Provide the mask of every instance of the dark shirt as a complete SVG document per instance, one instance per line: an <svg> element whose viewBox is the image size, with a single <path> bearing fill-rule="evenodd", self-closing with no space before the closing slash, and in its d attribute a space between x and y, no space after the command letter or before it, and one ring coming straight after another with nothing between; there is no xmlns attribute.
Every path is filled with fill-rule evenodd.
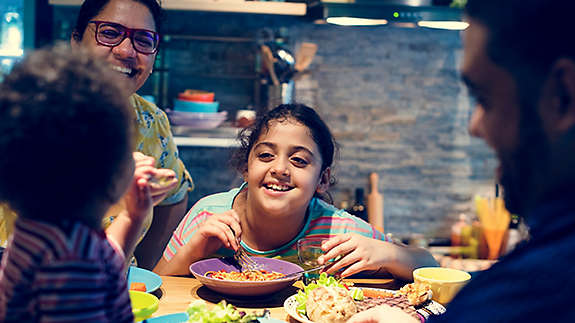
<svg viewBox="0 0 575 323"><path fill-rule="evenodd" d="M473 278L460 292L447 307L447 311L443 316L433 318L432 322L575 322L575 194L566 194L559 198L548 202L535 209L527 218L531 236L530 240L521 244L512 252L486 271Z"/></svg>

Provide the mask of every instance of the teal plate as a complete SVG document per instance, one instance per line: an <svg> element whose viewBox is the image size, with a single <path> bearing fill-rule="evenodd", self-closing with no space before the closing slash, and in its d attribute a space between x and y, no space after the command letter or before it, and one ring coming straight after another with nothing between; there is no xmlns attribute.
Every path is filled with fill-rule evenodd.
<svg viewBox="0 0 575 323"><path fill-rule="evenodd" d="M151 318L146 320L142 322L149 323L188 323L188 316L185 312L179 313L169 314L157 317ZM261 323L287 323L284 321L271 318L261 318L257 320Z"/></svg>
<svg viewBox="0 0 575 323"><path fill-rule="evenodd" d="M140 282L146 284L146 292L150 293L154 291L160 287L162 283L162 280L160 276L148 270L147 270L133 266L130 266L127 277L127 284L129 289L131 283L136 282Z"/></svg>

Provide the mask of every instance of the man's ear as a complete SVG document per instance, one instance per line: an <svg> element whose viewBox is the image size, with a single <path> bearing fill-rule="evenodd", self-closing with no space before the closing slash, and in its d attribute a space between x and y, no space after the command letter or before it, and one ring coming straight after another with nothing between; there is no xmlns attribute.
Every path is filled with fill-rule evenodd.
<svg viewBox="0 0 575 323"><path fill-rule="evenodd" d="M556 138L570 129L575 126L575 61L567 58L563 58L556 61L551 70L551 73L544 86L540 113L543 123L545 129L550 138Z"/></svg>
<svg viewBox="0 0 575 323"><path fill-rule="evenodd" d="M328 190L330 185L331 171L330 167L327 167L322 173L320 176L320 180L316 189L317 194L318 193L324 193Z"/></svg>

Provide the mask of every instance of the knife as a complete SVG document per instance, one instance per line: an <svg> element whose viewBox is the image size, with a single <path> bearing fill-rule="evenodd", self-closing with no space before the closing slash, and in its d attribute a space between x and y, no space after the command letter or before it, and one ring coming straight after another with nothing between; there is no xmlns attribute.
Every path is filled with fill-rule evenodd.
<svg viewBox="0 0 575 323"><path fill-rule="evenodd" d="M309 269L297 271L290 274L288 274L284 276L273 279L275 280L289 278L291 277L298 276L298 275L310 272L323 269L325 266L326 268L326 264L318 266Z"/></svg>

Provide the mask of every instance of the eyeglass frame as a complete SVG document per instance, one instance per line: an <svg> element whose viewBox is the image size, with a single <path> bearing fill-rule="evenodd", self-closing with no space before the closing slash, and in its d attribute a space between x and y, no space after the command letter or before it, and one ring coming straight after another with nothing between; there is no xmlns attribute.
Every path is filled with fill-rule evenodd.
<svg viewBox="0 0 575 323"><path fill-rule="evenodd" d="M145 55L151 55L157 53L159 46L161 36L158 32L146 29L134 28L130 28L118 23L107 21L96 20L92 20L87 23L91 23L95 24L96 30L95 28L94 36L97 44L108 47L112 48L117 46L121 44L127 37L130 39L132 46L138 53ZM118 43L114 45L106 44L101 42L98 38L98 32L99 26L104 23L121 27L124 31L122 39ZM134 32L141 31L150 33L155 36L156 45L153 51L149 53L143 52L137 49L134 43Z"/></svg>

